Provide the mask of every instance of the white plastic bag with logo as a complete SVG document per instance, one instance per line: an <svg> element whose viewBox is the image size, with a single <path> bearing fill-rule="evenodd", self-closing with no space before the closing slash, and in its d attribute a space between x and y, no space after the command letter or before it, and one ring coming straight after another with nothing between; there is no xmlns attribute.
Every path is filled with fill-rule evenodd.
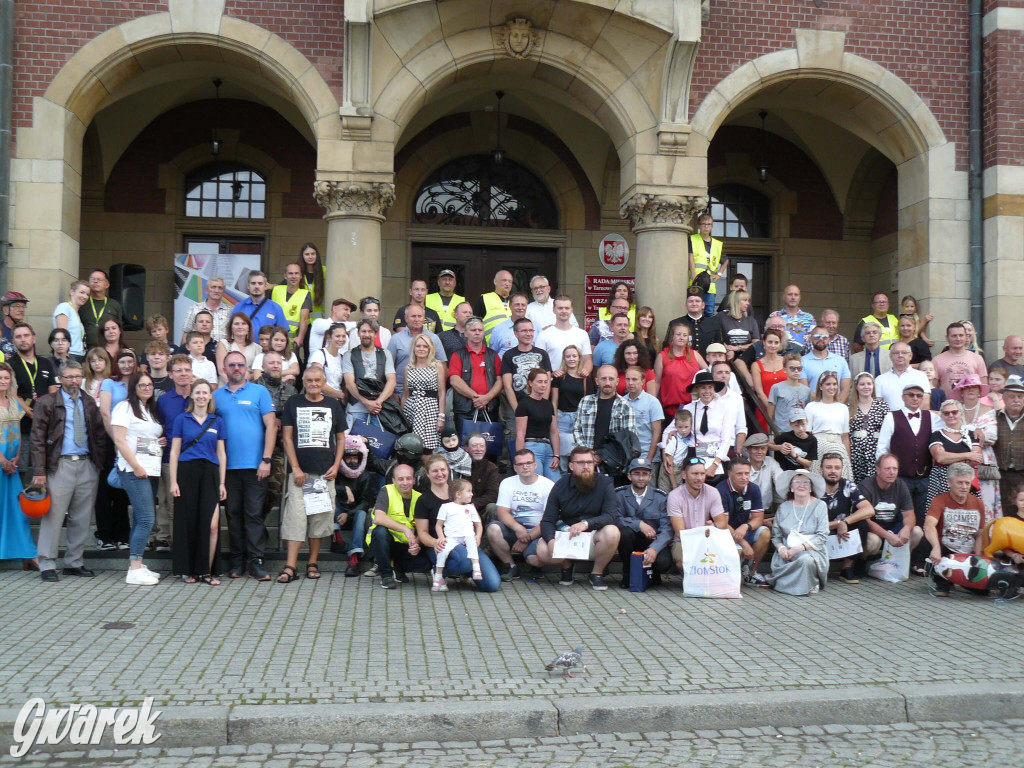
<svg viewBox="0 0 1024 768"><path fill-rule="evenodd" d="M680 538L682 550L684 596L703 598L741 598L741 572L739 552L729 531L710 526L680 532Z"/></svg>
<svg viewBox="0 0 1024 768"><path fill-rule="evenodd" d="M868 568L868 576L892 583L898 583L909 579L910 571L911 548L909 543L899 547L893 547L887 540L883 547L881 559L870 564Z"/></svg>

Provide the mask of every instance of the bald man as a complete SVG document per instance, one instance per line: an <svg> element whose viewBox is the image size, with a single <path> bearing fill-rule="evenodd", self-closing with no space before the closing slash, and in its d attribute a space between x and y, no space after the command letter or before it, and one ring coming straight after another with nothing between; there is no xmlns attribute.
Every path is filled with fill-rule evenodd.
<svg viewBox="0 0 1024 768"><path fill-rule="evenodd" d="M496 273L493 281L494 291L481 295L474 305L474 314L483 320L484 324L486 344L490 344L492 330L512 316L509 299L514 283L513 275L507 270L502 269Z"/></svg>
<svg viewBox="0 0 1024 768"><path fill-rule="evenodd" d="M1024 353L1024 341L1020 336L1014 335L1008 335L1004 341L1003 346L1003 357L993 363L989 367L990 371L993 366L997 366L1005 369L1009 375L1016 375L1024 378L1024 365L1020 364L1021 358Z"/></svg>

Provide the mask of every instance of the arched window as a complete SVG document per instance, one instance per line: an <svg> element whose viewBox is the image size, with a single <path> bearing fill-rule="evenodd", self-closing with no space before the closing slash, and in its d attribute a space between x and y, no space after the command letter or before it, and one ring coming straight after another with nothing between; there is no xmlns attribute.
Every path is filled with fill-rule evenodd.
<svg viewBox="0 0 1024 768"><path fill-rule="evenodd" d="M741 238L763 238L770 237L770 202L768 198L747 187L738 185L721 185L709 189L710 210L714 220L712 235L716 237Z"/></svg>
<svg viewBox="0 0 1024 768"><path fill-rule="evenodd" d="M266 181L260 174L250 168L235 164L218 163L202 167L188 177L186 185L185 212L188 217L258 219L266 218Z"/></svg>
<svg viewBox="0 0 1024 768"><path fill-rule="evenodd" d="M557 211L552 198L542 183L530 171L507 159L496 165L490 155L474 155L457 159L441 167L430 176L417 194L414 205L414 219L420 224L444 224L474 226L552 229L557 228Z"/></svg>

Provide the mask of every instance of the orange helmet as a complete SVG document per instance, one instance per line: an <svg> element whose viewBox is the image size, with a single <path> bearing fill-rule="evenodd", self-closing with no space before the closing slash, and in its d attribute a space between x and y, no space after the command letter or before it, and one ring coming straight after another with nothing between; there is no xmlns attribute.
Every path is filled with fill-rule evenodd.
<svg viewBox="0 0 1024 768"><path fill-rule="evenodd" d="M49 512L51 505L51 500L48 492L44 487L32 485L25 488L19 495L19 502L22 510L25 515L30 518L40 518L44 516Z"/></svg>

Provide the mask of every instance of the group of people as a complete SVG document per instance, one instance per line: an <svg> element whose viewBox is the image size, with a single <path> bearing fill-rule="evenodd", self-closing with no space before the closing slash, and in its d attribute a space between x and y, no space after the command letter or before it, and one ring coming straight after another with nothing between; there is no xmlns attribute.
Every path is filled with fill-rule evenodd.
<svg viewBox="0 0 1024 768"><path fill-rule="evenodd" d="M349 557L346 575L375 575L385 589L395 588L416 571L431 571L434 590L446 590L445 575L465 575L485 592L548 565L562 565L560 583L573 584L573 563L557 540L589 533L590 585L604 590L607 565L618 552L628 586L632 551L640 551L656 582L683 563L679 531L708 524L729 530L742 557L744 583L805 595L824 587L829 567L825 538L860 536L862 553L841 563L841 580L854 585L883 547L911 547L915 574L949 552L980 551L989 522L1017 511L1016 489L1023 479L1024 341L1007 337L1003 358L987 367L963 322L947 326L947 349L934 357L915 300L905 296L897 318L880 292L850 341L838 333L839 313L827 309L818 320L801 308L799 286L785 288L782 307L760 323L753 315L745 278L737 274L716 309L714 285L728 264L703 215L691 242L686 314L672 320L660 342L652 309L638 305L628 283L615 283L594 325L580 328L569 296L553 296L548 278L536 274L524 294L506 269L494 275L494 289L471 302L456 293L455 270L441 269L433 294L425 280L415 279L390 329L382 326L378 298L326 300L320 251L307 243L275 287L259 272L249 273L249 297L229 309L222 279L210 279L206 298L189 310L179 348L169 341L170 323L159 314L146 320L150 339L141 358L122 344L121 312L102 269L71 285L68 300L53 310L52 359L35 357L35 331L24 322L26 297L9 293L2 302L9 364L0 363L2 558L19 557L54 583L60 530L68 518L63 576L92 576L83 559L94 514L97 547L129 550L128 584L153 585L160 578L144 564L146 550L172 551L172 572L188 582L218 585L222 575L271 580L264 563L269 510L279 503L285 560L277 582L296 580L302 543L309 542L305 578L318 578L322 540ZM17 508L20 474L49 491L51 504L35 545ZM227 519L228 546L219 542L221 504ZM967 468L972 476L967 500L960 493ZM759 567L773 547L770 574Z"/></svg>

